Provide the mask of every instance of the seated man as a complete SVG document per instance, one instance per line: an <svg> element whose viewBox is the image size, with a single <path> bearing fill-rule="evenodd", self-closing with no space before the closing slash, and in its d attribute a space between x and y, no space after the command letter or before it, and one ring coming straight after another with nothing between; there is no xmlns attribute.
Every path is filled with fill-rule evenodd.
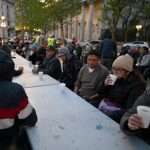
<svg viewBox="0 0 150 150"><path fill-rule="evenodd" d="M147 91L145 91L135 102L133 106L129 111L125 113L121 120L120 125L122 130L127 134L131 135L133 134L138 136L143 139L146 143L150 144L150 124L148 128L144 128L144 125L142 119L138 116L137 111L137 106L146 106L150 107L150 99L149 101L150 95L150 90Z"/></svg>
<svg viewBox="0 0 150 150"><path fill-rule="evenodd" d="M13 83L12 80L13 72L14 68L14 64L11 58L8 54L3 51L0 50L0 149L2 150L6 150L7 147L10 150L9 147L18 133L19 127L23 125L32 126L34 126L37 121L37 117L36 113L34 109L31 105L28 100L28 98L22 86L16 83Z"/></svg>
<svg viewBox="0 0 150 150"><path fill-rule="evenodd" d="M42 44L39 49L38 52L38 57L41 63L43 61L46 56L46 49L44 44Z"/></svg>
<svg viewBox="0 0 150 150"><path fill-rule="evenodd" d="M108 74L109 73L107 68L99 64L100 59L99 58L98 52L92 50L91 52L90 50L87 56L87 64L84 65L80 70L76 81L75 84L74 92L77 93L86 100L90 103L96 107L98 107L99 100L97 99L98 97L97 91L100 83L103 82Z"/></svg>
<svg viewBox="0 0 150 150"><path fill-rule="evenodd" d="M46 49L46 57L43 61L41 65L39 65L38 71L37 69L33 69L32 72L35 73L39 73L37 72L41 71L45 74L47 74L52 77L56 79L56 80L60 79L61 73L62 73L61 69L61 65L59 60L56 56L56 51L54 47L52 46L48 46Z"/></svg>
<svg viewBox="0 0 150 150"><path fill-rule="evenodd" d="M22 56L28 60L29 60L29 56L31 55L30 47L30 43L29 42L25 42L24 47L23 47L21 56Z"/></svg>

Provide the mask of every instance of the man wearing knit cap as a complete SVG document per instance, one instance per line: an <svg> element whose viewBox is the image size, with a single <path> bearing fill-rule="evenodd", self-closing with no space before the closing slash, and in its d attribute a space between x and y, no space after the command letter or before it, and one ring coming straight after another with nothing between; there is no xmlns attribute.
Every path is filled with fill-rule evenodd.
<svg viewBox="0 0 150 150"><path fill-rule="evenodd" d="M117 78L116 82L112 85L112 79L110 75L108 76L107 77L105 81L100 85L99 92L100 95L104 95L100 104L99 105L99 109L111 118L115 120L116 122L120 122L120 120L123 114L130 108L131 108L137 98L138 97L143 93L146 87L145 83L138 74L133 71L133 58L127 54L125 55L120 56L113 62L112 67L112 74L116 76L117 76Z"/></svg>

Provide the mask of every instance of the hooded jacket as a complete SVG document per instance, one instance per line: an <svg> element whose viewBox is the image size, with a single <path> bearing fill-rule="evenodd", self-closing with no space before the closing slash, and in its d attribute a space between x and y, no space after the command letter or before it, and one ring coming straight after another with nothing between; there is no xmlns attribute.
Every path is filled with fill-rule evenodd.
<svg viewBox="0 0 150 150"><path fill-rule="evenodd" d="M11 57L11 49L7 46L9 45L2 45L1 47L0 45L0 50L4 51L5 52ZM15 65L13 71L13 76L17 76L22 74L22 70L15 70ZM13 60L12 59L12 61L13 61Z"/></svg>
<svg viewBox="0 0 150 150"><path fill-rule="evenodd" d="M31 126L35 125L36 121L37 121L37 117L36 113L34 109L30 104L28 100L28 98L22 86L16 83L11 82L13 74L14 64L11 58L8 54L1 50L0 51L0 146L2 145L3 141L4 140L8 139L12 139L15 134L16 134L19 126L24 125ZM0 148L1 150L1 146Z"/></svg>
<svg viewBox="0 0 150 150"><path fill-rule="evenodd" d="M147 143L150 145L150 124L148 128L143 128L133 131L130 130L127 125L128 121L129 118L132 114L137 113L137 106L145 106L150 107L150 99L149 101L150 95L150 90L148 90L144 92L135 102L132 108L125 113L121 120L120 126L121 128L126 134L131 135L136 135L142 139Z"/></svg>
<svg viewBox="0 0 150 150"><path fill-rule="evenodd" d="M6 80L11 81L12 79L13 72L14 68L14 63L11 58L10 55L9 55L3 51L1 49L0 52L0 80Z"/></svg>

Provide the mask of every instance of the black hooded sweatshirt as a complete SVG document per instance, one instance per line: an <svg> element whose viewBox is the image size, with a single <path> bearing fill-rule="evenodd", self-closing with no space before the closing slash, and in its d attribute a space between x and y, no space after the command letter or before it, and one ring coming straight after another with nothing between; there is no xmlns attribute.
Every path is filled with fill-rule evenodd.
<svg viewBox="0 0 150 150"><path fill-rule="evenodd" d="M37 121L37 117L36 113L34 109L31 105L28 100L28 98L22 86L16 83L11 82L13 74L14 64L11 58L8 54L1 50L0 51L0 149L2 149L1 146L3 145L4 141L11 141L9 140L14 138L12 137L17 133L19 126L24 125L30 126L34 126Z"/></svg>

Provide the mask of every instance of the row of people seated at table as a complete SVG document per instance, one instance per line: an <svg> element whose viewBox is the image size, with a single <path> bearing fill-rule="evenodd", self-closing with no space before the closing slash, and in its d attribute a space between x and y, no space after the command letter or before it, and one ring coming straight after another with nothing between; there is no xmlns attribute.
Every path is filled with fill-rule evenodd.
<svg viewBox="0 0 150 150"><path fill-rule="evenodd" d="M46 57L43 62L39 66L38 70L32 69L33 73L37 73L42 70L44 74L47 74L60 81L65 82L72 91L73 89L75 81L75 86L74 90L76 94L77 93L87 101L93 105L98 108L109 116L116 121L119 122L123 113L127 110L133 105L134 101L138 96L142 94L146 87L144 82L138 74L133 71L133 59L128 55L123 55L117 58L114 62L112 66L112 73L119 77L114 85L110 85L111 80L109 77L109 73L108 69L99 63L100 60L97 51L89 51L87 58L87 64L82 67L76 80L76 71L74 59L71 61L66 61L69 56L69 52L67 48L60 48L56 56L56 49L52 46L48 46L46 49ZM117 110L112 112L103 108L103 105L110 105L110 103L115 106Z"/></svg>
<svg viewBox="0 0 150 150"><path fill-rule="evenodd" d="M131 114L136 112L135 107L138 102L138 105L143 105L150 106L149 101L149 92L140 97L137 101L137 98L145 91L145 84L142 80L133 70L133 59L128 55L124 55L119 57L114 61L113 66L112 74L114 74L118 76L117 80L114 85L108 85L111 81L109 77L109 73L106 68L99 64L99 59L98 55L96 51L91 51L88 55L88 59L87 63L80 71L77 79L76 86L81 85L75 90L76 94L79 89L79 95L92 104L92 99L97 100L93 103L97 102L101 105L102 100L109 107L100 107L101 111L116 121L119 122L122 116L121 124L121 128L126 131L130 132L134 134L139 133L143 134L147 141L149 141L148 137L150 129L150 127L147 129L140 129L144 127L143 126L141 119L135 115ZM30 104L26 98L27 97L22 87L17 84L11 82L13 69L14 69L14 64L10 56L4 52L0 50L0 70L1 84L3 88L1 88L0 93L5 95L5 102L8 94L4 94L4 88L5 92L9 93L10 86L14 87L13 89L18 88L18 93L22 92L23 99L27 100L27 102L24 109L28 109ZM32 122L28 122L30 119L20 121L21 124L34 125L37 119L35 111L32 106L29 108L33 111L30 111L29 116L32 114ZM17 95L15 91L10 93L13 95L8 96L11 98ZM96 79L100 76L102 77L97 84ZM133 106L134 111L127 111ZM90 96L85 93L89 91L90 94L95 94ZM2 133L1 135L1 140L5 137ZM17 99L20 102L22 100L22 96L19 100L18 96ZM9 131L8 136L12 136ZM139 119L139 123L135 122ZM3 133L5 129L0 131ZM21 114L18 111L17 115ZM80 94L83 92L85 95ZM106 97L107 101L104 101ZM18 105L17 106L21 105L19 102ZM127 112L124 116L122 115ZM1 119L6 117L3 116ZM97 99L98 97L102 99ZM116 109L111 109L113 107ZM0 101L3 103L3 100ZM2 103L1 109L3 105ZM0 114L4 114L3 112ZM14 100L13 103L14 105ZM16 117L18 116L13 116Z"/></svg>
<svg viewBox="0 0 150 150"><path fill-rule="evenodd" d="M145 90L146 86L140 75L133 70L133 59L128 55L123 55L117 58L114 62L112 66L112 73L116 75L118 78L116 82L113 86L108 83L112 81L110 81L108 69L99 63L100 60L97 51L89 51L87 58L87 64L82 67L76 80L76 76L75 67L75 62L71 62L65 63L65 62L69 56L69 52L67 48L60 48L57 54L55 48L52 46L48 46L46 49L46 57L43 62L39 66L38 70L32 69L33 73L37 73L42 70L44 74L47 74L56 79L63 82L67 83L67 87L73 90L73 85L75 81L75 86L74 91L87 101L93 105L98 108L110 117L116 121L119 122L121 118L125 111L129 109L133 104L136 98L142 94ZM111 112L110 108L103 108L104 103L106 106L111 104L116 106L114 106L116 110Z"/></svg>
<svg viewBox="0 0 150 150"><path fill-rule="evenodd" d="M77 74L79 69L77 65L76 64L76 57L73 55L69 53L68 49L64 47L65 48L59 48L58 51L52 46L48 46L46 49L46 56L43 60L41 64L40 63L38 69L33 69L32 72L36 74L37 73L40 71L41 71L45 74L47 74L59 81L62 82L66 83L66 85L69 89L73 90L74 88L74 83L76 79Z"/></svg>
<svg viewBox="0 0 150 150"><path fill-rule="evenodd" d="M78 94L88 102L98 108L102 112L120 124L122 129L126 134L131 135L136 135L143 139L146 143L150 144L150 126L144 129L143 120L137 114L137 106L142 105L150 107L150 103L149 99L150 95L150 90L146 91L146 84L141 75L133 69L133 58L128 55L123 55L119 57L113 62L112 69L111 73L117 76L117 80L114 85L109 85L112 81L109 75L107 68L99 64L99 58L97 52L93 51L88 53L87 60L87 64L82 67L78 75L75 85L74 91Z"/></svg>
<svg viewBox="0 0 150 150"><path fill-rule="evenodd" d="M112 71L111 73L117 76L117 80L114 85L111 85L111 79L109 75L108 69L103 66L99 63L99 57L97 52L95 51L90 51L92 52L88 53L87 60L87 64L82 67L78 75L77 79L75 83L75 87L74 91L78 94L88 102L95 106L97 108L99 107L100 110L113 119L118 122L120 122L120 120L123 114L130 108L131 108L138 96L139 96L143 93L146 88L146 85L144 81L140 75L134 71L133 70L133 60L131 56L127 55L123 55L117 58L113 63L112 67Z"/></svg>
<svg viewBox="0 0 150 150"><path fill-rule="evenodd" d="M29 48L29 44L27 43L25 43L25 48L23 51L26 57L25 58L29 60L33 65L38 64L39 64L39 69L37 70L33 69L33 73L38 73L39 71L43 71L44 74L47 74L60 81L66 83L66 85L69 89L73 90L74 88L74 84L78 72L81 67L81 65L77 57L72 53L70 53L67 47L63 47L58 49L58 50L53 47L54 46L42 47L41 45L40 49L37 44L32 44ZM2 49L8 53L10 56L11 54L11 50L8 45L2 45ZM19 70L15 71L17 70L14 71L14 76L16 76L22 74L23 70L23 67L19 67ZM29 53L30 51L30 54L26 54ZM32 55L31 53L32 51Z"/></svg>

